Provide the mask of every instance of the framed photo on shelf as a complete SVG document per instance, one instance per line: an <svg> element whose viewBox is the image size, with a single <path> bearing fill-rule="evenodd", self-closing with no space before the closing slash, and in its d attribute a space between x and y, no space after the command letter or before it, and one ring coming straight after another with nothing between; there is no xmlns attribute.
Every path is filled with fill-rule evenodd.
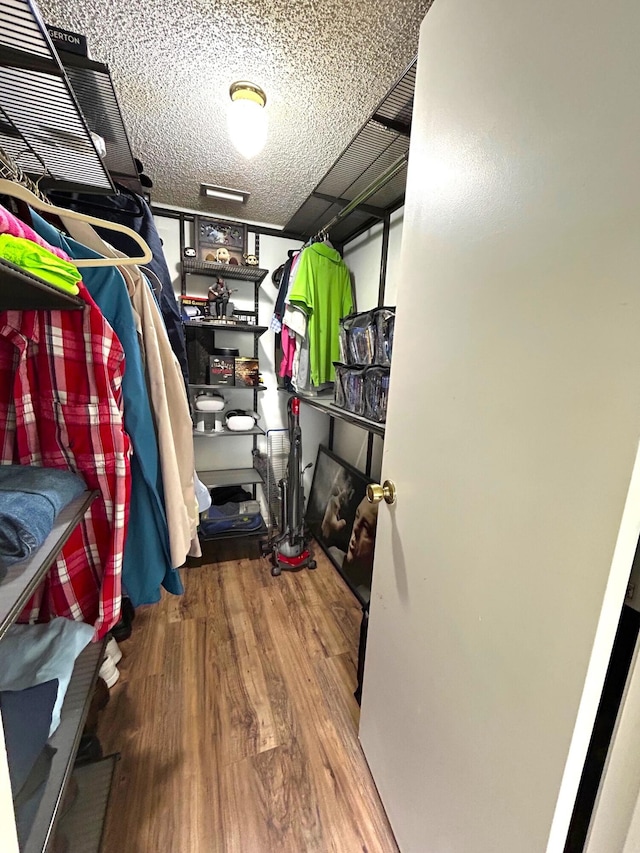
<svg viewBox="0 0 640 853"><path fill-rule="evenodd" d="M247 228L246 224L195 216L196 253L199 260L209 262L219 262L218 250L227 250L230 264L242 265L247 249Z"/></svg>
<svg viewBox="0 0 640 853"><path fill-rule="evenodd" d="M362 604L367 604L370 598L373 568L378 505L369 503L366 497L366 486L373 481L321 445L318 452L306 514L306 522L309 529Z"/></svg>

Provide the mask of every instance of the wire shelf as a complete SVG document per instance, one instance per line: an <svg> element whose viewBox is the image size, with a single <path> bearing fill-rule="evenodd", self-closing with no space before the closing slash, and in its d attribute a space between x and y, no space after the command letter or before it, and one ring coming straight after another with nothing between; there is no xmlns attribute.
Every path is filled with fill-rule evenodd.
<svg viewBox="0 0 640 853"><path fill-rule="evenodd" d="M0 105L6 119L0 120L0 146L29 174L39 176L45 175L56 182L57 188L113 192L114 188L105 166L100 158L77 100L37 9L29 0L3 0L0 9Z"/></svg>
<svg viewBox="0 0 640 853"><path fill-rule="evenodd" d="M286 230L311 237L386 171L390 165L408 152L416 72L415 59L378 106L371 117L331 167L313 191L286 225ZM406 167L368 199L366 204L353 210L331 229L331 240L342 245L362 229L382 219L385 213L400 203L404 196L407 172Z"/></svg>
<svg viewBox="0 0 640 853"><path fill-rule="evenodd" d="M184 272L187 273L212 276L259 283L263 280L269 271L255 266L243 266L231 264L226 264L203 261L187 258L182 262Z"/></svg>
<svg viewBox="0 0 640 853"><path fill-rule="evenodd" d="M143 192L121 111L108 65L62 50L59 55L87 123L91 130L99 135L105 140L106 152L104 163L112 177L125 184L130 189L140 194Z"/></svg>
<svg viewBox="0 0 640 853"><path fill-rule="evenodd" d="M264 490L268 508L270 522L272 529L279 529L281 514L281 494L279 484L282 479L286 477L290 444L289 439L289 431L285 429L274 429L266 431L266 442L267 452L254 451L254 465L260 473L265 484Z"/></svg>

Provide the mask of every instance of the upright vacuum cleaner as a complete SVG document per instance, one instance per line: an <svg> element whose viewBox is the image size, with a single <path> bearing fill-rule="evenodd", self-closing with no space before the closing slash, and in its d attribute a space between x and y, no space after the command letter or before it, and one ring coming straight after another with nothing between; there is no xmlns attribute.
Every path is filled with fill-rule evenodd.
<svg viewBox="0 0 640 853"><path fill-rule="evenodd" d="M288 400L288 425L290 446L286 477L279 482L281 501L281 515L280 534L263 545L264 553L271 553L273 564L271 570L272 576L279 576L283 570L296 571L303 568L316 569L316 563L311 556L305 536L304 523L304 499L301 430L299 421L300 399L294 396Z"/></svg>

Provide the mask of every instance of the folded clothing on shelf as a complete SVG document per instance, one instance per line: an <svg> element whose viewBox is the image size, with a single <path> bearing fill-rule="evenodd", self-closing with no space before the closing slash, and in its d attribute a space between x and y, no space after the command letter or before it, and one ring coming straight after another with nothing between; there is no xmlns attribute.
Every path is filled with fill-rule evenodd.
<svg viewBox="0 0 640 853"><path fill-rule="evenodd" d="M82 279L77 267L28 239L13 236L4 232L0 237L0 256L17 266L34 275L46 281L55 287L69 294L76 295L80 292L77 283Z"/></svg>
<svg viewBox="0 0 640 853"><path fill-rule="evenodd" d="M73 472L33 466L0 465L0 571L30 556L42 543L51 530L57 513L72 500L87 489L83 479Z"/></svg>
<svg viewBox="0 0 640 853"><path fill-rule="evenodd" d="M49 735L53 734L60 722L60 713L77 657L92 639L94 631L93 626L59 617L46 624L30 625L14 625L9 628L0 644L0 691L19 691L53 680L58 680L56 700L51 717Z"/></svg>
<svg viewBox="0 0 640 853"><path fill-rule="evenodd" d="M245 531L249 532L259 530L264 523L260 512L260 504L256 501L250 500L239 503L229 502L222 505L212 505L207 512L201 515L200 524L200 531L203 538L205 538L232 531Z"/></svg>

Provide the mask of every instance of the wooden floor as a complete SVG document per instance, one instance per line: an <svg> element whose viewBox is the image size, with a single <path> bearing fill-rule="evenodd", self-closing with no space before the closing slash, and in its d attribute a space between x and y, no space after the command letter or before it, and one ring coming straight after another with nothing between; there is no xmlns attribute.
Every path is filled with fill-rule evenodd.
<svg viewBox="0 0 640 853"><path fill-rule="evenodd" d="M131 639L121 644L124 657L119 667L122 674L101 717L99 732L105 754L119 750L123 758L116 767L102 853L351 853L395 853L397 849L357 739L359 709L354 699L360 608L334 569L320 553L317 570L283 574L274 580L263 560L240 558L232 545L227 547L223 559L206 567L184 570L185 596L165 596L161 604L138 610Z"/></svg>

